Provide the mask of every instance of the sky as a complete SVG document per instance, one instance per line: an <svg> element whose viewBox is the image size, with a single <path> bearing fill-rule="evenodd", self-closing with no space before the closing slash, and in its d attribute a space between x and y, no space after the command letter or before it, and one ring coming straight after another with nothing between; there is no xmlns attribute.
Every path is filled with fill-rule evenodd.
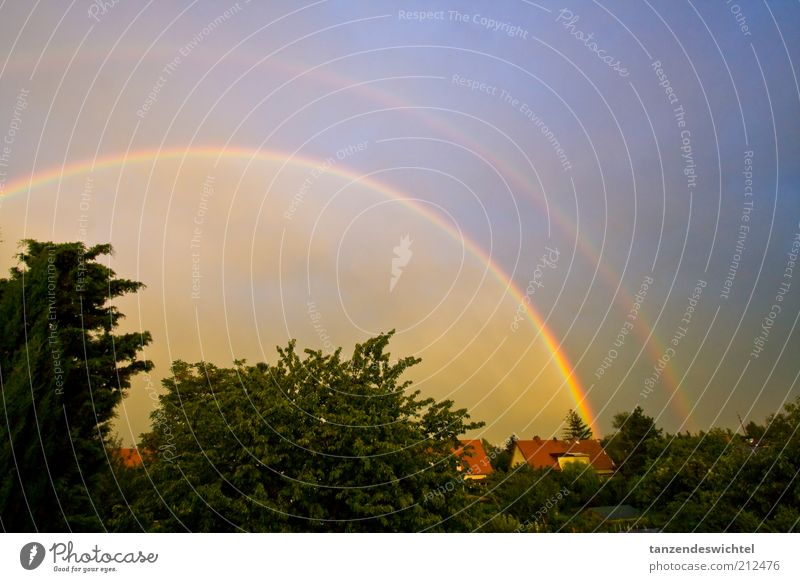
<svg viewBox="0 0 800 582"><path fill-rule="evenodd" d="M147 288L122 300L123 331L150 330L155 340L144 352L157 365L151 374L137 376L114 426L123 442L132 443L145 430L171 360L208 361L224 366L236 359L275 362L276 347L296 338L300 346L329 352L394 328L392 355L423 358L408 375L426 396L451 399L487 425L473 434L499 443L509 435L551 437L559 431L568 408L578 409L599 436L611 432L614 414L641 406L668 432L738 426L740 420L761 420L798 395L800 279L795 263L800 246L800 91L795 64L800 62L800 5L795 2L435 2L93 2L77 1L0 4L0 269L6 273L22 238L114 244L115 254L105 259L120 276L143 281Z"/></svg>

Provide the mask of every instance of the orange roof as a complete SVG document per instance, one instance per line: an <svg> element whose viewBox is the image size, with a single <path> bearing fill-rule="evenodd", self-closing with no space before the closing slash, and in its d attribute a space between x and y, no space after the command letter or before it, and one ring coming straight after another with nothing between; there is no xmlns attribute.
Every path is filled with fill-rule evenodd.
<svg viewBox="0 0 800 582"><path fill-rule="evenodd" d="M558 458L565 455L576 454L587 455L591 464L596 471L601 472L613 471L614 465L611 459L602 448L598 440L588 439L571 441L551 440L541 440L537 438L532 440L519 440L515 443L531 468L542 468L551 467L559 470Z"/></svg>
<svg viewBox="0 0 800 582"><path fill-rule="evenodd" d="M543 468L550 467L559 469L557 458L565 453L566 449L563 441L553 440L541 440L537 438L532 440L517 440L516 445L526 460L529 466L533 468Z"/></svg>
<svg viewBox="0 0 800 582"><path fill-rule="evenodd" d="M481 440L479 439L472 439L470 440L460 440L461 446L454 451L455 455L460 457L464 466L471 475L489 475L493 473L493 469L489 458L486 453Z"/></svg>
<svg viewBox="0 0 800 582"><path fill-rule="evenodd" d="M613 461L604 450L598 440L590 439L572 441L568 446L567 453L576 453L588 455L590 462L595 470L599 472L610 472L614 470L615 466Z"/></svg>
<svg viewBox="0 0 800 582"><path fill-rule="evenodd" d="M142 464L142 458L137 448L121 448L116 450L125 467L131 468L139 466Z"/></svg>

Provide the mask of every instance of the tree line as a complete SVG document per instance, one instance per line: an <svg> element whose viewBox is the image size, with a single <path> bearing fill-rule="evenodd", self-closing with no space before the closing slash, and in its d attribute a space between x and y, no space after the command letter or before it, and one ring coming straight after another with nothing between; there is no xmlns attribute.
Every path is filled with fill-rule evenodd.
<svg viewBox="0 0 800 582"><path fill-rule="evenodd" d="M329 532L392 531L501 532L654 530L667 531L798 531L800 527L800 399L787 403L781 411L736 431L716 429L667 435L640 407L614 416L614 432L600 441L617 466L611 478L600 477L588 465L568 464L563 470L510 466L516 436L497 446L483 442L495 472L482 482L466 479L463 461L454 455L460 436L483 427L451 401L426 398L403 375L420 360L409 357L393 358L388 350L391 331L356 345L351 355L299 349L293 341L278 349L274 363L237 361L227 369L204 362L173 362L150 428L137 445L143 462L126 465L109 425L135 374L151 370L153 364L140 356L152 338L147 332L119 333L120 314L113 300L143 288L141 283L120 278L97 260L112 247L26 240L8 277L0 280L0 381L3 415L0 422L0 526L5 531L206 531ZM593 438L589 426L572 410L565 420L564 439ZM609 517L608 508L635 507L635 514Z"/></svg>

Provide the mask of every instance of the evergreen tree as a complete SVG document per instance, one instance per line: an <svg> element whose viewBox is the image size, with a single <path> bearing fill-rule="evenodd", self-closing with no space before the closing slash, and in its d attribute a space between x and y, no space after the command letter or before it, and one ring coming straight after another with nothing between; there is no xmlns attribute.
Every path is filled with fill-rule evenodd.
<svg viewBox="0 0 800 582"><path fill-rule="evenodd" d="M593 435L590 428L578 414L574 410L570 409L565 418L565 427L562 434L565 440L586 439L591 439Z"/></svg>
<svg viewBox="0 0 800 582"><path fill-rule="evenodd" d="M151 369L151 363L136 358L138 353L151 339L148 333L114 334L123 315L109 302L143 287L141 283L117 278L112 270L96 261L99 256L111 253L110 244L87 247L81 243L54 243L26 240L8 279L0 279L0 386L2 390L0 429L0 465L5 469L0 479L0 524L5 531L95 531L103 529L101 516L105 500L97 498L105 488L102 480L112 466L104 444L109 436L109 423L134 374Z"/></svg>

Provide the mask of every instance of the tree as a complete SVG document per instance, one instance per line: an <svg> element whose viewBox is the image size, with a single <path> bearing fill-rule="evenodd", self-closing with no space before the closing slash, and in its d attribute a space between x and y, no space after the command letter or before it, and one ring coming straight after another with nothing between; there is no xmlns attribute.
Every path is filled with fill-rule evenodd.
<svg viewBox="0 0 800 582"><path fill-rule="evenodd" d="M482 531L508 531L501 529L497 516L503 515L516 521L518 525L509 531L525 532L547 532L580 530L583 522L580 515L588 502L596 498L601 481L592 468L578 463L569 463L562 471L550 467L534 469L525 464L512 469L506 474L494 474L488 479L486 496L488 513Z"/></svg>
<svg viewBox="0 0 800 582"><path fill-rule="evenodd" d="M706 518L701 525L709 530L713 528L734 531L800 532L800 424L800 396L795 401L786 403L782 411L769 415L762 426L752 422L748 424L747 437L741 440L736 437L726 456L725 463L713 472L718 476L714 509L728 505L737 508L735 512L729 512L714 522Z"/></svg>
<svg viewBox="0 0 800 582"><path fill-rule="evenodd" d="M590 428L578 414L575 410L570 409L565 418L565 422L566 426L562 433L564 440L587 439L591 439L593 435Z"/></svg>
<svg viewBox="0 0 800 582"><path fill-rule="evenodd" d="M137 354L151 339L148 332L115 334L122 315L110 301L143 288L141 283L117 278L113 270L97 262L97 257L113 252L110 244L87 247L81 243L54 243L26 240L8 279L0 279L0 385L2 389L2 418L0 422L0 465L5 469L0 481L0 519L6 531L95 531L103 528L101 513L104 500L95 499L105 487L102 482L111 465L104 445L115 408L130 385L131 375L151 369L151 363L137 358Z"/></svg>
<svg viewBox="0 0 800 582"><path fill-rule="evenodd" d="M420 360L408 357L392 363L386 349L392 333L380 335L356 346L351 359L342 359L341 349L330 355L307 349L301 358L293 342L278 351L279 361L248 366L242 361L227 369L208 364L176 362L153 420L153 431L142 439L141 448L148 450L142 470L144 487L131 507L118 506L115 528L135 529L137 520L147 531L468 531L477 525L470 507L479 505L464 481L459 460L453 455L460 435L483 424L469 422L466 410L453 410L451 401L437 402L410 390L411 382L400 380L405 371Z"/></svg>
<svg viewBox="0 0 800 582"><path fill-rule="evenodd" d="M505 472L509 470L514 448L518 437L513 433L509 438L504 441L502 445L494 445L484 441L484 447L491 460L491 464L494 471Z"/></svg>
<svg viewBox="0 0 800 582"><path fill-rule="evenodd" d="M644 469L648 459L658 454L663 442L661 437L662 431L657 428L653 418L646 415L641 407L637 406L631 413L625 412L616 414L613 419L612 424L616 431L603 444L606 451L620 468L621 472L625 475L632 475L641 473Z"/></svg>
<svg viewBox="0 0 800 582"><path fill-rule="evenodd" d="M526 532L543 531L557 510L556 504L561 502L563 495L559 495L559 486L552 469L532 469L526 463L512 469L507 473L498 473L490 477L487 484L490 518L502 514L514 519L518 524L516 530ZM484 529L492 532L497 525L488 519Z"/></svg>

